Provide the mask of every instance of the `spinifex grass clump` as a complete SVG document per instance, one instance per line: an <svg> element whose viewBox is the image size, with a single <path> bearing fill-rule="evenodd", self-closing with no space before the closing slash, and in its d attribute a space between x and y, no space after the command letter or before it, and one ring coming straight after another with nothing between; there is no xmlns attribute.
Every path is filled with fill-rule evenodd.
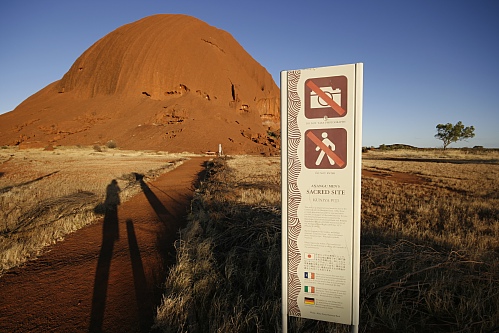
<svg viewBox="0 0 499 333"><path fill-rule="evenodd" d="M400 156L395 160L379 158L364 161L364 168L384 174L382 178L364 177L362 184L362 203L360 332L496 332L499 323L499 165L493 160L472 160L469 154L452 156L452 160L419 161L411 157L405 160ZM241 157L230 160L216 160L195 198L189 225L181 234L181 239L177 244L177 265L173 267L166 284L166 294L158 311L156 327L166 332L275 332L281 330L281 284L279 159ZM289 332L349 332L346 326L289 317ZM419 183L405 183L391 176L395 171L417 174L423 181Z"/></svg>

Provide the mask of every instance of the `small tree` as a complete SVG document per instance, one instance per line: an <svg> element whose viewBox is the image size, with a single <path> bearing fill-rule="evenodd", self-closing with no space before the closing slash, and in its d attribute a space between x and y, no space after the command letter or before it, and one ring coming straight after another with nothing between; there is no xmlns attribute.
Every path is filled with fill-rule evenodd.
<svg viewBox="0 0 499 333"><path fill-rule="evenodd" d="M460 120L454 126L450 123L445 124L439 124L436 126L437 130L436 138L443 141L443 149L445 150L448 145L452 143L474 137L475 136L474 131L475 130L474 126L465 127Z"/></svg>

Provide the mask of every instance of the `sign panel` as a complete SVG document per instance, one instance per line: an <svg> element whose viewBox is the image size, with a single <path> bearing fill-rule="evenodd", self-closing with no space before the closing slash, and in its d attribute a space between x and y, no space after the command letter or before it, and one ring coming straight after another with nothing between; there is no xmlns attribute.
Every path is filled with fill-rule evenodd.
<svg viewBox="0 0 499 333"><path fill-rule="evenodd" d="M346 65L281 72L281 109L283 216L283 321L288 315L351 325L358 325L359 301L360 241L361 129L362 85L363 64Z"/></svg>

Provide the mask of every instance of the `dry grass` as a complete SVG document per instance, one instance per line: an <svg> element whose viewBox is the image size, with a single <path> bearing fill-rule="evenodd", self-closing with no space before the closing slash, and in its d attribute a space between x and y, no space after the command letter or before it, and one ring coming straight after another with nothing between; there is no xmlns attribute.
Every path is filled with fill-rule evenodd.
<svg viewBox="0 0 499 333"><path fill-rule="evenodd" d="M407 152L390 151L392 152L370 152L364 156L363 167L368 170L379 171L395 171L415 174L423 177L431 182L431 186L435 186L463 193L469 193L474 196L481 196L493 198L498 198L499 180L499 170L496 165L499 165L499 152L494 151L488 154L482 152L480 155L471 155L465 152L459 153L459 151L433 152L429 153L434 154L433 157L428 153L423 151L421 156L407 155ZM415 154L414 150L409 153Z"/></svg>
<svg viewBox="0 0 499 333"><path fill-rule="evenodd" d="M364 178L362 185L361 294L361 332L493 332L499 328L499 165L495 153L478 157L452 152L452 157L410 155L399 151L384 155L371 152L365 155L364 168L380 173L411 172L427 180L421 184L408 184L395 181L391 178ZM166 293L157 314L156 327L166 332L276 332L281 328L280 265L280 164L277 158L240 157L235 159L215 162L195 198L189 224L177 245L178 259L166 283ZM330 323L290 318L289 332L348 332L347 327Z"/></svg>
<svg viewBox="0 0 499 333"><path fill-rule="evenodd" d="M280 188L278 184L280 163L278 158L248 157L240 157L230 160L216 160L209 170L209 180L203 183L193 202L189 225L183 233L177 247L177 265L173 267L166 283L167 295L158 311L156 328L169 332L242 332L279 331L280 313Z"/></svg>
<svg viewBox="0 0 499 333"><path fill-rule="evenodd" d="M362 274L361 278L362 298L362 317L368 328L379 327L394 332L403 330L413 332L491 332L499 323L499 193L499 163L495 161L496 153L481 156L476 160L470 159L469 154L454 151L451 159L436 159L425 157L426 161L421 161L417 158L400 159L400 155L395 159L364 159L364 168L386 172L409 172L420 175L427 181L422 184L405 184L388 180L369 178L362 180Z"/></svg>
<svg viewBox="0 0 499 333"><path fill-rule="evenodd" d="M371 150L367 153L363 155L363 159L385 159L394 158L428 160L426 159L451 160L465 162L468 160L476 162L483 161L490 161L495 163L499 162L499 149L490 150L492 149L454 149L450 148L445 150L441 149L413 149Z"/></svg>
<svg viewBox="0 0 499 333"><path fill-rule="evenodd" d="M120 197L122 203L141 190L132 173L142 173L151 179L179 164L186 156L155 152L144 152L109 150L104 147L100 153L89 147L60 147L52 151L45 151L40 149L20 150L13 148L0 148L0 275L8 269L36 256L48 245L62 239L67 234L95 221L99 212L95 209L104 201L106 186L115 178L121 190Z"/></svg>

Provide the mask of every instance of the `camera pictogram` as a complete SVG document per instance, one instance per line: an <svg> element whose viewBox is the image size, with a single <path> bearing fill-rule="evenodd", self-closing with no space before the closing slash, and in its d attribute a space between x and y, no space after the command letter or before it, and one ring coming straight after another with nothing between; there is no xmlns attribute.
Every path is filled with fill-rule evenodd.
<svg viewBox="0 0 499 333"><path fill-rule="evenodd" d="M319 95L315 92L313 90L310 94L310 107L316 109L316 108L320 108L329 107L329 103L325 100ZM341 90L339 89L334 89L331 87L322 87L321 90L324 94L335 102L339 105L341 105Z"/></svg>
<svg viewBox="0 0 499 333"><path fill-rule="evenodd" d="M310 119L315 118L328 118L341 117L345 116L348 110L347 105L347 78L344 76L334 76L330 77L312 78L305 81L305 116Z"/></svg>

